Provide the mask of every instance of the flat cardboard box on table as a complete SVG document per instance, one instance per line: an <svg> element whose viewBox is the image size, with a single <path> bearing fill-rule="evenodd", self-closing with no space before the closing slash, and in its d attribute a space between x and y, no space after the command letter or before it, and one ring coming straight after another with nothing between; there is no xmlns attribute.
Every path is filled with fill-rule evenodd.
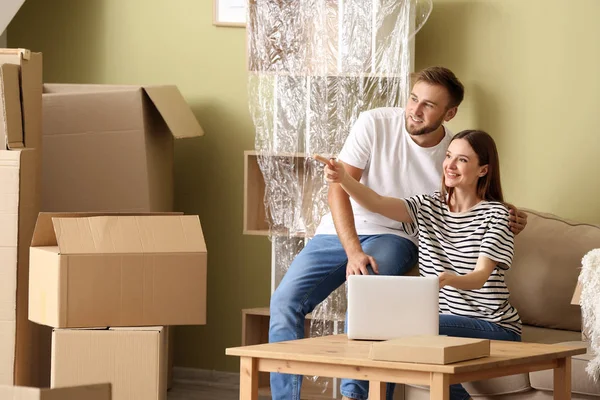
<svg viewBox="0 0 600 400"><path fill-rule="evenodd" d="M490 352L490 341L487 339L479 339L431 335L424 335L422 336L415 336L405 337L374 343L371 345L370 358L376 360L387 361L421 363L432 364L447 364L489 356Z"/></svg>
<svg viewBox="0 0 600 400"><path fill-rule="evenodd" d="M42 75L42 55L22 49L0 49L0 63L5 81L9 86L7 96L2 95L2 119L0 157L0 212L1 224L0 263L2 267L0 273L0 384L38 387L49 386L50 334L44 337L44 328L28 320L29 247L40 205L41 181L41 151ZM19 94L15 93L15 71L18 71Z"/></svg>
<svg viewBox="0 0 600 400"><path fill-rule="evenodd" d="M166 400L166 339L163 327L145 327L140 328L78 329L54 329L52 337L52 362L51 387L79 385L107 382L112 384L113 400Z"/></svg>
<svg viewBox="0 0 600 400"><path fill-rule="evenodd" d="M203 131L191 110L176 86L124 86L101 85L45 84L43 98L43 142L45 153L43 160L42 211L89 212L118 210L130 212L173 211L173 158L174 138L189 138L203 135Z"/></svg>
<svg viewBox="0 0 600 400"><path fill-rule="evenodd" d="M107 383L92 385L66 387L50 389L46 388L42 389L37 388L13 386L0 386L0 399L5 400L112 400L111 391L111 385Z"/></svg>
<svg viewBox="0 0 600 400"><path fill-rule="evenodd" d="M108 326L127 327L161 325L201 325L206 323L206 265L207 253L199 218L193 215L125 215L115 216L55 215L51 213L41 213L35 228L31 247L29 317L32 321L57 328L74 328Z"/></svg>

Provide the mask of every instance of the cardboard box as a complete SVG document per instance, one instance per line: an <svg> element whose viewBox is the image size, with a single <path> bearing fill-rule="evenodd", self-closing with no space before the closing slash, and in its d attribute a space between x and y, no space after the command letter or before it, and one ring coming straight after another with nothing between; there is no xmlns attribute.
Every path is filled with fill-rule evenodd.
<svg viewBox="0 0 600 400"><path fill-rule="evenodd" d="M52 342L52 360L51 387L79 385L107 382L112 384L113 400L166 400L166 382L165 337L162 327L149 327L147 328L73 329L58 329L53 331Z"/></svg>
<svg viewBox="0 0 600 400"><path fill-rule="evenodd" d="M207 253L201 226L198 216L156 215L86 216L58 216L51 213L41 213L36 224L31 249L29 299L29 319L38 323L58 328L96 327L101 326L201 325L206 323L206 267Z"/></svg>
<svg viewBox="0 0 600 400"><path fill-rule="evenodd" d="M20 71L20 66L13 64L2 64L0 67L0 150L15 149L24 148L24 142L21 107L20 81L19 77Z"/></svg>
<svg viewBox="0 0 600 400"><path fill-rule="evenodd" d="M39 198L36 185L39 181L36 168L37 156L35 149L13 150L15 151L0 150L0 263L1 267L0 272L0 384L9 385L37 386L41 383L39 373L39 329L27 319L27 284L29 273L29 248L39 207Z"/></svg>
<svg viewBox="0 0 600 400"><path fill-rule="evenodd" d="M42 389L25 387L9 386L0 386L0 399L7 400L76 400L111 400L111 385L107 383L103 384L67 387L51 389Z"/></svg>
<svg viewBox="0 0 600 400"><path fill-rule="evenodd" d="M50 331L44 336L44 328L29 321L28 312L29 246L40 206L41 180L41 150L42 74L42 55L25 49L0 49L0 61L6 92L2 97L3 122L4 126L0 149L0 211L2 222L0 261L2 268L0 284L1 302L0 309L0 384L40 387L49 386ZM15 93L15 74L18 70L19 94ZM22 121L16 121L20 112Z"/></svg>
<svg viewBox="0 0 600 400"><path fill-rule="evenodd" d="M457 337L424 335L399 338L375 343L371 344L370 358L375 360L435 364L448 364L478 358L489 356L490 352L490 341L486 339L461 338Z"/></svg>
<svg viewBox="0 0 600 400"><path fill-rule="evenodd" d="M582 289L581 283L578 281L571 300L571 305L575 305L580 306L580 301ZM588 331L586 329L584 325L583 316L582 318L582 330L581 328L582 336L582 341L587 342L590 340L590 335Z"/></svg>
<svg viewBox="0 0 600 400"><path fill-rule="evenodd" d="M23 125L23 129L24 147L39 149L41 152L42 141L42 54L33 52L26 49L0 49L0 65L6 64L10 64L19 66L20 75L19 73L21 92L20 102Z"/></svg>
<svg viewBox="0 0 600 400"><path fill-rule="evenodd" d="M176 86L130 86L45 84L43 98L43 143L45 150L43 162L42 211L111 211L117 209L129 212L158 211L169 211L173 209L173 156L174 138L187 138L204 135L202 129Z"/></svg>

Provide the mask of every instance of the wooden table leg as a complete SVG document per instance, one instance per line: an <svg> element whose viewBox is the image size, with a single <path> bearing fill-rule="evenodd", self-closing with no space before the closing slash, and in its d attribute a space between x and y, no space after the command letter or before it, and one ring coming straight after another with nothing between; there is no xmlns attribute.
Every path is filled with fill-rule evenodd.
<svg viewBox="0 0 600 400"><path fill-rule="evenodd" d="M240 400L258 400L258 376L257 359L250 357L240 357Z"/></svg>
<svg viewBox="0 0 600 400"><path fill-rule="evenodd" d="M385 382L375 381L369 381L369 394L368 399L371 400L385 400L386 388L386 384Z"/></svg>
<svg viewBox="0 0 600 400"><path fill-rule="evenodd" d="M554 400L571 400L571 357L566 357L558 360L558 366L554 370Z"/></svg>
<svg viewBox="0 0 600 400"><path fill-rule="evenodd" d="M441 373L431 373L430 392L430 400L449 400L449 375Z"/></svg>

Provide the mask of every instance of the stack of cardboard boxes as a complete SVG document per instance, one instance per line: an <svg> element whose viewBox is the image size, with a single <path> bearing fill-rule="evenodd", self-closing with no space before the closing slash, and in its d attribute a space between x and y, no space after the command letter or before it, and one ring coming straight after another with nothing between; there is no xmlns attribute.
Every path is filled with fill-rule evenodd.
<svg viewBox="0 0 600 400"><path fill-rule="evenodd" d="M0 384L41 387L46 383L40 361L42 328L28 320L29 248L38 213L40 209L41 173L42 55L25 50L0 49L0 161Z"/></svg>
<svg viewBox="0 0 600 400"><path fill-rule="evenodd" d="M113 386L113 399L132 399L162 400L166 399L167 355L165 325L200 325L205 323L206 273L206 250L198 216L168 215L109 215L54 213L41 213L38 219L31 247L29 296L29 319L38 323L53 327L52 340L51 387L110 382Z"/></svg>
<svg viewBox="0 0 600 400"><path fill-rule="evenodd" d="M173 143L175 138L185 138L203 135L202 129L177 88L173 86L41 85L41 55L39 65L38 113L39 133L35 148L43 149L44 157L34 158L32 170L38 173L31 181L35 187L18 193L34 193L36 207L30 213L27 235L22 241L31 245L24 290L30 319L38 337L29 337L27 345L34 345L38 379L28 385L58 387L110 382L114 399L165 399L170 361L169 325L200 325L206 323L206 249L199 216L186 216L173 212ZM8 143L20 143L11 136Z"/></svg>

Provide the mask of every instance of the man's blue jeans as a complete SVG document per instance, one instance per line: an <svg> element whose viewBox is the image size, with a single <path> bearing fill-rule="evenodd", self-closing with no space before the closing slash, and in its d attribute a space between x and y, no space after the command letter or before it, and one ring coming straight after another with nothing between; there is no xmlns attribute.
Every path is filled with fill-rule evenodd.
<svg viewBox="0 0 600 400"><path fill-rule="evenodd" d="M304 328L305 316L346 281L347 256L337 236L333 235L318 235L309 241L305 248L296 256L271 298L270 313L269 342L277 342L304 338ZM410 240L394 235L377 235L359 236L363 251L376 259L380 275L401 275L409 271L417 262L417 248ZM273 400L300 400L302 376L289 374L271 373L271 391ZM346 389L347 385L355 386L354 381L342 380L342 394L350 397L354 393ZM366 398L368 391L368 385L364 397Z"/></svg>

